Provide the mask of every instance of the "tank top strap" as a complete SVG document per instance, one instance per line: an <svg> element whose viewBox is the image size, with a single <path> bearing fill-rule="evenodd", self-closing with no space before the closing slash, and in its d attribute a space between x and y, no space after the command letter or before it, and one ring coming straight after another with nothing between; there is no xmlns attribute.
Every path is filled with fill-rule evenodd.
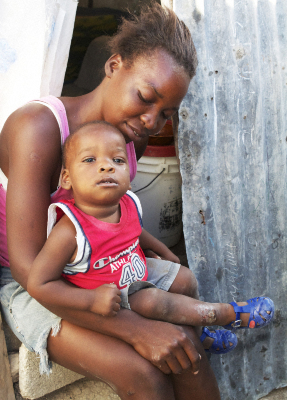
<svg viewBox="0 0 287 400"><path fill-rule="evenodd" d="M130 170L130 179L131 181L135 178L137 170L137 162L135 149L134 144L133 142L129 142L126 146Z"/></svg>
<svg viewBox="0 0 287 400"><path fill-rule="evenodd" d="M30 102L36 102L41 104L41 103L46 105L50 108L58 122L61 134L61 140L62 146L69 135L70 134L68 121L66 111L64 105L61 100L60 101L57 97L50 95L48 96L42 97L38 99L31 100Z"/></svg>

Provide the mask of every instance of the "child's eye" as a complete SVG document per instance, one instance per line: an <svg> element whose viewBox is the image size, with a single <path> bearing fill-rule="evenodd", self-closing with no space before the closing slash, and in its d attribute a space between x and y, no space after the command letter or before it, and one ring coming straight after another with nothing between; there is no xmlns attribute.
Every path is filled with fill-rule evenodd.
<svg viewBox="0 0 287 400"><path fill-rule="evenodd" d="M84 158L83 162L90 163L94 161L96 159L93 157L89 157L85 159Z"/></svg>
<svg viewBox="0 0 287 400"><path fill-rule="evenodd" d="M124 164L125 162L125 160L120 158L115 158L112 160L116 163L120 164Z"/></svg>

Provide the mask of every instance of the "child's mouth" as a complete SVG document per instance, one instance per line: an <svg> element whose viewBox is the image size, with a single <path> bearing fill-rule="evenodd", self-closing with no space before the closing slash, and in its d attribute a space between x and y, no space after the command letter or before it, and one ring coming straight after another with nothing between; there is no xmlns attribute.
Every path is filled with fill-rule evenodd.
<svg viewBox="0 0 287 400"><path fill-rule="evenodd" d="M97 185L104 186L109 186L109 187L113 186L117 186L118 184L116 180L112 178L108 177L106 178L104 178L97 183Z"/></svg>

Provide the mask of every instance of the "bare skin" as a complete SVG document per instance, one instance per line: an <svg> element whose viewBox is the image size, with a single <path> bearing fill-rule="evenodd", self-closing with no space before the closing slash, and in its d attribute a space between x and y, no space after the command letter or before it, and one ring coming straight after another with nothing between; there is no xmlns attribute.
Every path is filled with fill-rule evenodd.
<svg viewBox="0 0 287 400"><path fill-rule="evenodd" d="M151 398L150 394L156 387L178 400L201 400L205 398L216 400L220 397L213 373L209 366L202 346L193 328L184 327L144 318L132 311L122 310L113 318L59 306L50 306L50 310L64 319L59 336L48 338L48 351L52 360L73 370L77 370L87 376L97 376L110 383L123 399L128 398L127 392L138 383L139 372L146 377L141 392L134 395L134 399ZM50 195L56 190L61 169L61 148L59 127L51 111L43 105L31 103L13 113L7 120L0 136L0 167L9 180L7 195L7 233L10 264L13 276L25 289L31 266L46 240L47 209L50 203ZM131 68L126 69L120 55L115 55L108 60L105 68L106 76L100 86L91 93L77 98L61 98L66 110L71 134L82 124L96 120L106 120L119 128L126 140L134 142L138 158L143 154L149 135L159 132L168 117L175 113L188 88L189 78L170 56L160 50L155 50L153 59L136 59ZM179 260L167 248L151 249L164 259ZM111 365L117 365L118 360L130 360L114 370ZM149 98L149 102L142 102L139 97L139 91ZM112 343L116 344L117 353L111 353ZM171 378L165 375L183 373ZM134 365L140 365L133 375Z"/></svg>
<svg viewBox="0 0 287 400"><path fill-rule="evenodd" d="M196 326L210 326L217 325L222 326L227 325L236 319L236 314L233 308L230 304L222 303L208 303L186 296L175 293L166 292L156 288L147 288L130 296L130 304L132 309L141 315L149 318L177 324ZM241 313L242 326L247 326L249 318L249 313ZM237 304L242 306L248 303L238 302Z"/></svg>
<svg viewBox="0 0 287 400"><path fill-rule="evenodd" d="M117 392L121 399L127 399L131 398L143 400L149 399L156 400L171 400L180 399L184 400L205 399L209 398L220 399L219 393L213 373L197 336L192 328L186 327L182 329L182 334L192 341L200 351L201 357L201 367L198 374L194 375L190 367L182 368L177 359L172 359L171 353L175 352L176 344L176 337L173 344L174 348L170 348L170 352L166 354L166 361L163 360L159 363L174 363L173 369L182 372L178 374L165 374L160 371L165 367L160 364L158 368L134 351L132 347L121 340L77 327L64 321L59 335L49 338L48 345L48 352L52 360L92 379L96 377L101 379L107 383ZM155 350L160 344L151 333L150 342ZM182 363L186 362L183 358L179 358ZM164 329L169 326L160 325ZM154 359L158 356L153 354Z"/></svg>

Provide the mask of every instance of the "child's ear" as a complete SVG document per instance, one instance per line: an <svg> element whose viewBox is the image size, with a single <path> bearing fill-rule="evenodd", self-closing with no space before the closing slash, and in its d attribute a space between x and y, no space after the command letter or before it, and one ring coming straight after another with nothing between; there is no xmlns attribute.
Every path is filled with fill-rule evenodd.
<svg viewBox="0 0 287 400"><path fill-rule="evenodd" d="M60 184L61 187L67 190L70 190L72 187L70 179L70 177L68 169L63 169L61 173L61 177Z"/></svg>
<svg viewBox="0 0 287 400"><path fill-rule="evenodd" d="M122 58L120 54L114 54L106 61L105 66L105 73L108 78L111 78L114 72L121 68L123 66L123 62Z"/></svg>
<svg viewBox="0 0 287 400"><path fill-rule="evenodd" d="M131 184L130 183L128 190L131 190L132 186L131 188Z"/></svg>

